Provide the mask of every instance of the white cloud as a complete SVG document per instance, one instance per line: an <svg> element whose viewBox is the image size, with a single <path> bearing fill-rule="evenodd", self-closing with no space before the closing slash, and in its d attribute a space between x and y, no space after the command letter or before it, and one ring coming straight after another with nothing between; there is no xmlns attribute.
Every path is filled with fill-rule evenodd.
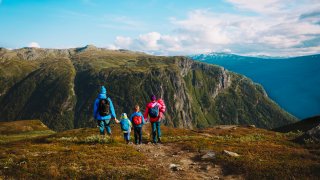
<svg viewBox="0 0 320 180"><path fill-rule="evenodd" d="M112 50L116 50L120 49L120 48L113 44L110 44L105 47L106 48Z"/></svg>
<svg viewBox="0 0 320 180"><path fill-rule="evenodd" d="M159 50L158 43L161 37L160 33L156 32L149 32L151 33L143 34L139 35L137 38L133 39L129 37L117 36L114 44L116 48L117 47L127 49L136 49L155 50Z"/></svg>
<svg viewBox="0 0 320 180"><path fill-rule="evenodd" d="M30 42L32 43L29 43L28 47L39 48L40 48L40 47L39 43L35 42Z"/></svg>
<svg viewBox="0 0 320 180"><path fill-rule="evenodd" d="M240 9L247 10L259 13L267 13L267 14L271 13L275 13L280 11L288 5L286 4L291 2L287 0L228 0L226 1L232 4L236 7Z"/></svg>
<svg viewBox="0 0 320 180"><path fill-rule="evenodd" d="M142 47L148 48L145 50L157 50L159 49L158 44L159 39L160 41L161 35L161 34L157 32L151 32L146 34L140 35L139 34L138 40L137 38L139 44L140 43Z"/></svg>
<svg viewBox="0 0 320 180"><path fill-rule="evenodd" d="M320 17L319 15L320 1L308 0L304 3L297 6L298 0L266 0L262 1L250 0L226 0L239 9L257 13L257 15L245 15L226 13L218 13L207 10L195 10L188 13L186 18L181 19L171 18L172 32L168 34L162 34L158 32L153 32L142 34L137 37L117 37L114 43L116 47L158 54L182 55L187 54L203 53L213 51L231 52L242 54L260 54L280 56L295 55L299 55L311 53L320 53L320 49L317 44L313 47L304 47L304 42L320 38Z"/></svg>
<svg viewBox="0 0 320 180"><path fill-rule="evenodd" d="M129 49L132 43L132 39L129 37L127 37L117 36L115 42L115 47L120 47L125 49Z"/></svg>

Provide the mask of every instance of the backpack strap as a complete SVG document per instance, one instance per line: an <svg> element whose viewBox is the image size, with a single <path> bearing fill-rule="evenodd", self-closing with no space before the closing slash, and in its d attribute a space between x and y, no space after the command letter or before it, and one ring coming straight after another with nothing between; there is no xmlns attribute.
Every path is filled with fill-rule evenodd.
<svg viewBox="0 0 320 180"><path fill-rule="evenodd" d="M156 102L152 104L151 108L155 107L156 105L160 105L158 104L160 103Z"/></svg>

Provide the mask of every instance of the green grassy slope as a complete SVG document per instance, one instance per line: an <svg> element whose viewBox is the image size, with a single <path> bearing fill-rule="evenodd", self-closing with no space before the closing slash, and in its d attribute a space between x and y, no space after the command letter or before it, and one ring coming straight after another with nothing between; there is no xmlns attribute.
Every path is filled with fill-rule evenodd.
<svg viewBox="0 0 320 180"><path fill-rule="evenodd" d="M57 130L68 129L73 128L73 108L75 99L73 91L73 84L75 73L73 66L70 60L66 59L47 59L46 61L30 62L33 64L37 64L38 66L24 78L21 79L10 88L1 98L0 103L3 107L0 112L0 116L3 119L30 119L39 118L47 125ZM25 66L20 67L22 72ZM11 72L10 68L4 70Z"/></svg>
<svg viewBox="0 0 320 180"><path fill-rule="evenodd" d="M0 122L0 145L6 144L6 143L24 140L33 138L38 137L50 135L54 133L56 133L55 132L47 128L41 121L37 120L26 120L22 121L2 122Z"/></svg>
<svg viewBox="0 0 320 180"><path fill-rule="evenodd" d="M198 128L210 127L216 124L254 124L260 127L271 128L294 122L296 119L281 109L267 97L262 87L255 84L250 80L240 75L226 71L222 67L195 62L183 57L160 57L126 51L110 51L89 46L84 48L64 50L38 49L28 48L10 51L6 50L0 50L0 79L5 85L0 96L0 103L3 108L0 111L0 121L20 119L39 119L51 128L59 131L76 127L94 127L95 125L92 115L94 100L97 96L100 85L105 85L109 94L113 101L118 115L123 112L130 114L134 105L139 104L143 110L150 94L154 93L164 99L168 108L164 124L175 127Z"/></svg>
<svg viewBox="0 0 320 180"><path fill-rule="evenodd" d="M292 133L283 134L262 129L237 126L222 126L200 130L192 130L166 127L162 127L163 132L162 145L147 144L150 140L149 134L150 130L150 124L144 125L143 145L125 145L119 125L112 126L113 138L107 137L99 137L97 128L86 128L76 129L55 133L49 133L36 136L17 139L7 138L7 142L2 142L0 150L0 179L7 179L71 179L181 179L202 179L200 175L206 175L210 177L218 176L222 179L228 179L227 176L240 177L247 179L317 179L320 175L320 158L319 145L305 146L291 142L297 135ZM20 121L16 122L6 123L6 128L0 129L1 136L12 137L21 133L24 126L31 135L46 129L41 122L31 121ZM183 171L171 171L169 167L170 163L179 164L183 167ZM212 160L201 159L203 155L211 151L215 152L215 156ZM230 157L223 153L224 149L238 153L240 157ZM210 169L221 169L215 173ZM0 123L1 127L5 127L4 123Z"/></svg>

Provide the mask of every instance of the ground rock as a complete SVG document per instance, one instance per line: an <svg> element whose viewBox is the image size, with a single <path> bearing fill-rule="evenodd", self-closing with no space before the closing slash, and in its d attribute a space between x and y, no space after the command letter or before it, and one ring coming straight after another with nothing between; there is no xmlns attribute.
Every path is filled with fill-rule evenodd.
<svg viewBox="0 0 320 180"><path fill-rule="evenodd" d="M171 164L170 163L169 168L174 171L179 171L183 170L179 164Z"/></svg>
<svg viewBox="0 0 320 180"><path fill-rule="evenodd" d="M211 151L208 151L207 153L202 156L201 157L202 160L211 160L215 159L216 155L215 152Z"/></svg>
<svg viewBox="0 0 320 180"><path fill-rule="evenodd" d="M224 149L223 153L231 157L239 157L240 155L234 152L229 151L225 150Z"/></svg>

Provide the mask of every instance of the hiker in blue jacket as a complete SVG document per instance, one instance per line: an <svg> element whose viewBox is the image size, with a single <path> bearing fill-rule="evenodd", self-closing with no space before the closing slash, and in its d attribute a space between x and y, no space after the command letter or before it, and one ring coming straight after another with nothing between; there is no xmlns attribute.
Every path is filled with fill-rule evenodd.
<svg viewBox="0 0 320 180"><path fill-rule="evenodd" d="M134 109L134 113L130 116L130 121L132 122L134 129L135 144L142 144L142 127L145 123L144 117L142 113L141 114L139 105L136 105Z"/></svg>
<svg viewBox="0 0 320 180"><path fill-rule="evenodd" d="M105 133L104 129L106 129L108 135L111 135L111 131L110 124L111 119L114 119L117 123L116 115L112 101L108 96L107 98L107 92L105 87L101 85L100 92L94 103L94 119L97 120L98 125L100 130L100 134L103 135L105 135Z"/></svg>

